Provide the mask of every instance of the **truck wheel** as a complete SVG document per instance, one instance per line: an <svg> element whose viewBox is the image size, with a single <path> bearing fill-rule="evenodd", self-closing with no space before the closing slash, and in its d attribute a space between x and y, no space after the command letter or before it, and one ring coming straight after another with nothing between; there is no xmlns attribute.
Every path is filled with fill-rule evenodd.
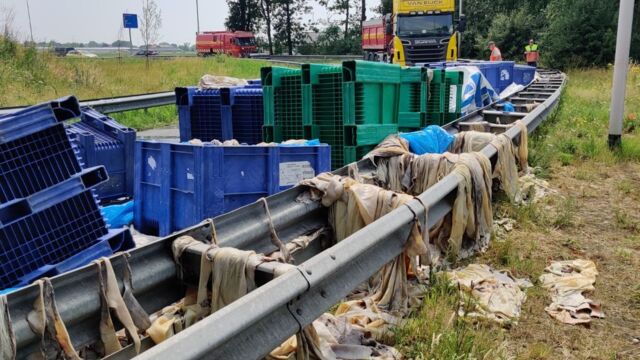
<svg viewBox="0 0 640 360"><path fill-rule="evenodd" d="M373 59L373 61L378 62L380 61L379 55L378 54L374 54Z"/></svg>
<svg viewBox="0 0 640 360"><path fill-rule="evenodd" d="M388 63L388 58L387 54L383 54L382 61L382 62L387 63Z"/></svg>

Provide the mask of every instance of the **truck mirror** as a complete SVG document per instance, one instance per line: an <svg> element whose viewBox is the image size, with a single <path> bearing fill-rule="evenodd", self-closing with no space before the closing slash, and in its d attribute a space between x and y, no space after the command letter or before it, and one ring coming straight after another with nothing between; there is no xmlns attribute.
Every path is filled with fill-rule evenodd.
<svg viewBox="0 0 640 360"><path fill-rule="evenodd" d="M460 16L458 24L457 29L459 32L465 32L466 30L466 18L463 14L463 16Z"/></svg>
<svg viewBox="0 0 640 360"><path fill-rule="evenodd" d="M391 22L388 22L386 25L385 29L385 33L388 35L392 34L393 31Z"/></svg>

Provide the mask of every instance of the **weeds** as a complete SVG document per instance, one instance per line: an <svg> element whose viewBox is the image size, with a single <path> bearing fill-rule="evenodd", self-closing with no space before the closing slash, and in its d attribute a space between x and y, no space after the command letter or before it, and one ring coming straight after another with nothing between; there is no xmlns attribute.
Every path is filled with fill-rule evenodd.
<svg viewBox="0 0 640 360"><path fill-rule="evenodd" d="M634 233L640 233L640 223L631 217L628 212L617 208L614 211L614 218L617 225L619 229L630 231Z"/></svg>
<svg viewBox="0 0 640 360"><path fill-rule="evenodd" d="M560 203L558 207L556 216L553 222L553 226L560 228L565 228L570 227L574 225L576 209L576 205L574 197L567 197Z"/></svg>
<svg viewBox="0 0 640 360"><path fill-rule="evenodd" d="M493 325L482 322L475 323L458 315L458 309L461 299L458 289L453 286L442 275L434 275L432 279L432 283L424 299L420 310L407 320L405 324L395 330L395 345L407 359L499 359L505 357L500 347L496 348L495 344L501 339L501 331L496 329Z"/></svg>
<svg viewBox="0 0 640 360"><path fill-rule="evenodd" d="M639 284L635 286L631 296L631 302L634 307L640 309L640 284Z"/></svg>

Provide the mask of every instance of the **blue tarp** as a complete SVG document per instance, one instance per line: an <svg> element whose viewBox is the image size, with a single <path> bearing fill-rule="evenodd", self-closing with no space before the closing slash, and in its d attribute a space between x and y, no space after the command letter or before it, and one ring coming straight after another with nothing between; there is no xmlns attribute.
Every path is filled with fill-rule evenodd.
<svg viewBox="0 0 640 360"><path fill-rule="evenodd" d="M400 136L409 142L411 152L418 155L430 153L445 153L454 139L453 135L448 134L445 130L440 127L435 125L431 125L422 130L409 133L401 133Z"/></svg>
<svg viewBox="0 0 640 360"><path fill-rule="evenodd" d="M115 229L124 227L129 225L133 223L134 201L133 200L120 204L114 205L110 205L102 208L105 219L109 226L109 228Z"/></svg>

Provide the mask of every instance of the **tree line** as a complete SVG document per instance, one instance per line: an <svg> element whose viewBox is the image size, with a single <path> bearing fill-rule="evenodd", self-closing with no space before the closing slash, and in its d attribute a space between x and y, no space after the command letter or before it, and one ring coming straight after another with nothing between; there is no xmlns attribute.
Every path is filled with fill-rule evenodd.
<svg viewBox="0 0 640 360"><path fill-rule="evenodd" d="M463 34L462 55L466 58L484 59L488 57L487 43L492 40L501 48L504 58L512 60L522 60L525 45L531 37L540 44L543 63L554 68L605 66L614 60L619 0L608 1L598 0L465 0L463 12L467 17L467 31ZM360 54L361 22L367 20L367 9L373 10L378 17L391 11L393 0L228 0L229 12L225 25L231 30L252 31L258 35L259 43L263 50L271 54L285 53L318 54ZM640 0L636 0L631 57L640 62ZM312 10L313 1L331 14L331 20L311 22L305 15Z"/></svg>

